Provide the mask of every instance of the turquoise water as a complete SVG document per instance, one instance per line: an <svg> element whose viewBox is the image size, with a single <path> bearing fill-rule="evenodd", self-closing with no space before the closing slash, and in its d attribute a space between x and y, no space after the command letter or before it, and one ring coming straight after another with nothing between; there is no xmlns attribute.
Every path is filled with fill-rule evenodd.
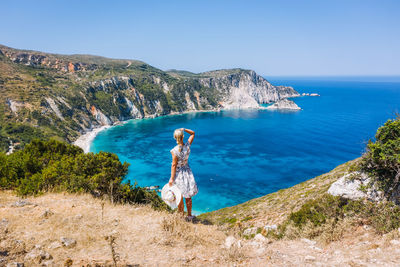
<svg viewBox="0 0 400 267"><path fill-rule="evenodd" d="M286 112L262 110L249 110L193 113L140 120L132 120L123 125L110 128L100 133L92 143L91 151L96 152L102 150L116 153L122 161L131 163L127 179L138 182L141 186L164 185L170 177L171 155L169 151L176 143L172 136L174 129L184 127L196 130L196 137L193 143L191 156L189 161L199 187L199 193L193 198L193 208L197 214L237 204L293 185L329 171L340 164L360 156L364 151L366 142L372 138L378 127L400 110L400 82L366 81L332 80L320 79L281 79L269 79L273 84L293 86L299 92L319 93L322 97L303 97L293 99L303 110L292 112Z"/></svg>

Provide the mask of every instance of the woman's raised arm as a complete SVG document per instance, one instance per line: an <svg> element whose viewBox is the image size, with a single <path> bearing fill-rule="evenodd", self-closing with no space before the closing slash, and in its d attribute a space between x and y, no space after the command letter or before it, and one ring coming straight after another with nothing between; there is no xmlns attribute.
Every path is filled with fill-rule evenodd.
<svg viewBox="0 0 400 267"><path fill-rule="evenodd" d="M195 132L192 130L183 128L184 131L190 134L190 136L188 140L188 141L191 145L195 136Z"/></svg>

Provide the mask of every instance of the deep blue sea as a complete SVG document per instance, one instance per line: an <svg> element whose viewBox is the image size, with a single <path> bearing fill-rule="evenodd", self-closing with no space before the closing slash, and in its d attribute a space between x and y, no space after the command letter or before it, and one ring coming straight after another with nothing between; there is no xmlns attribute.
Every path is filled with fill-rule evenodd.
<svg viewBox="0 0 400 267"><path fill-rule="evenodd" d="M291 186L329 171L338 165L358 157L364 152L367 141L373 137L378 127L388 119L395 117L395 113L400 111L400 79L396 78L335 77L321 78L278 78L269 79L272 84L292 86L300 93L319 93L321 97L302 97L293 99L303 110L288 112L261 110L249 110L193 113L139 120L132 120L123 125L110 128L98 134L91 146L91 152L108 151L116 153L122 161L131 163L127 178L133 182L137 181L140 186L163 185L168 182L170 176L171 158L170 149L176 145L173 134L174 129L183 127L195 130L196 134L189 162L199 187L199 193L193 198L193 209L197 214L237 204Z"/></svg>

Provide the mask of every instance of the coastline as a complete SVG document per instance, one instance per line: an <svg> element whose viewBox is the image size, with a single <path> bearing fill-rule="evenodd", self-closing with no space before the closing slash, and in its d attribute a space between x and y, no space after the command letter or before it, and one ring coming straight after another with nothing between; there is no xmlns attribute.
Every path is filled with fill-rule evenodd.
<svg viewBox="0 0 400 267"><path fill-rule="evenodd" d="M90 146L92 142L99 132L100 132L113 126L114 125L104 125L106 126L97 127L92 129L80 136L79 137L78 139L73 142L73 144L83 149L84 153L86 153L90 152Z"/></svg>
<svg viewBox="0 0 400 267"><path fill-rule="evenodd" d="M132 120L154 119L155 118L169 116L182 115L192 113L215 112L220 112L226 110L232 110L234 109L213 108L215 109L203 110L188 110L181 112L170 112L172 113L162 115L158 114L147 115L142 118L133 118L123 121L118 121L111 125L104 125L99 127L95 127L83 134L78 137L72 144L78 146L84 150L84 154L90 152L90 146L93 140L94 140L98 133L111 127L121 125L127 123ZM256 108L246 108L248 109L267 110L269 109L261 104Z"/></svg>
<svg viewBox="0 0 400 267"><path fill-rule="evenodd" d="M220 109L212 109L210 110L195 110L179 112L172 112L168 114L162 115L152 114L154 115L148 115L142 118L133 118L123 121L118 121L115 123L111 125L104 125L99 127L95 127L89 130L85 133L79 136L72 144L77 146L83 149L84 153L86 153L90 152L90 146L93 140L94 140L98 133L109 128L127 123L132 120L151 119L155 119L153 118L168 116L177 115L181 115L190 113L207 112L218 112L222 110Z"/></svg>

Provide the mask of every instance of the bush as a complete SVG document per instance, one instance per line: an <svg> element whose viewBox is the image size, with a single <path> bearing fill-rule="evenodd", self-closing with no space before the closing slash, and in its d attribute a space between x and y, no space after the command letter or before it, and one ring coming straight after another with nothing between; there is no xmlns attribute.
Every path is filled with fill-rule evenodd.
<svg viewBox="0 0 400 267"><path fill-rule="evenodd" d="M392 202L385 202L377 203L360 200L356 201L326 194L317 199L307 201L298 211L291 213L284 223L278 227L278 232L273 232L267 233L270 237L279 238L285 237L294 238L301 236L309 238L315 238L320 236L324 236L325 241L333 241L338 239L343 232L350 230L348 223L359 225L366 224L371 226L377 233L382 234L398 229L400 226L400 208Z"/></svg>
<svg viewBox="0 0 400 267"><path fill-rule="evenodd" d="M399 186L400 174L400 118L393 120L389 120L381 127L378 130L375 137L377 141L373 142L370 140L367 146L367 151L364 155L361 165L362 170L370 174L386 194L390 196L394 190L397 190Z"/></svg>
<svg viewBox="0 0 400 267"><path fill-rule="evenodd" d="M129 164L120 162L117 155L111 153L103 152L96 154L91 153L85 154L81 148L54 140L46 141L34 140L24 148L10 155L0 154L0 187L4 189L11 189L16 190L19 195L34 195L49 191L83 192L87 192L97 197L107 196L112 202L131 203L143 203L150 204L157 209L166 209L166 206L155 192L148 192L144 189L131 184L122 182L128 171Z"/></svg>

